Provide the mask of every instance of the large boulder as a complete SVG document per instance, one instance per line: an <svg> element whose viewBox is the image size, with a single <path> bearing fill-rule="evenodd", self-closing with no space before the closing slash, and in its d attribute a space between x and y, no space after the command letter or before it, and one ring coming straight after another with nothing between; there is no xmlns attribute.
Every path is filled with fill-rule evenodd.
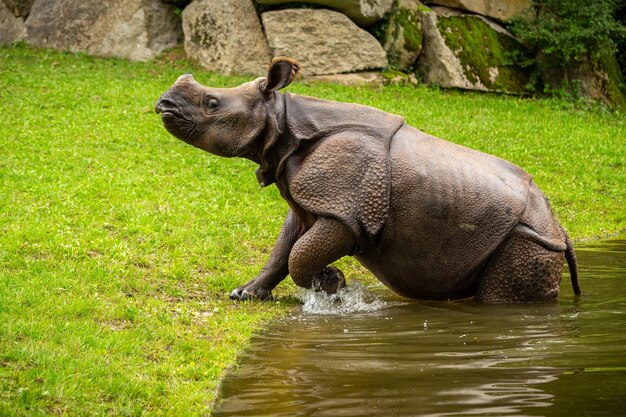
<svg viewBox="0 0 626 417"><path fill-rule="evenodd" d="M368 69L376 69L386 67L387 63L386 53L382 47L372 35L357 26L343 14L331 10L319 9L288 9L284 10L266 12L262 14L262 20L270 46L275 56L285 55L293 57L302 63L304 76L353 72Z"/></svg>
<svg viewBox="0 0 626 417"><path fill-rule="evenodd" d="M415 62L422 48L422 38L421 19L422 13L428 10L419 0L396 0L391 10L379 26L374 28L374 32L381 41L386 52L390 65L395 68L401 70L408 70Z"/></svg>
<svg viewBox="0 0 626 417"><path fill-rule="evenodd" d="M299 0L300 3L304 3L313 4L330 8L343 13L360 26L368 26L373 24L382 18L391 8L393 0ZM278 5L288 3L294 3L294 0L256 0L257 3L267 5Z"/></svg>
<svg viewBox="0 0 626 417"><path fill-rule="evenodd" d="M26 18L29 14L32 6L35 0L2 0L9 10L13 13L15 17L21 17Z"/></svg>
<svg viewBox="0 0 626 417"><path fill-rule="evenodd" d="M582 97L601 102L610 107L615 107L626 109L626 81L615 56L608 56L598 60L594 60L589 57L565 65L557 62L551 62L549 66L545 60L542 74L542 78L545 87L549 90L568 94L574 97Z"/></svg>
<svg viewBox="0 0 626 417"><path fill-rule="evenodd" d="M16 17L8 7L4 3L0 2L0 45L5 44L10 44L14 42L22 40L24 38L26 31L24 20L20 17Z"/></svg>
<svg viewBox="0 0 626 417"><path fill-rule="evenodd" d="M271 55L252 0L196 0L183 10L183 29L185 36L184 46L188 56L197 61L208 70L228 74L249 74L264 75L267 71L267 66L271 60Z"/></svg>
<svg viewBox="0 0 626 417"><path fill-rule="evenodd" d="M481 16L456 13L450 9L434 8L432 12L425 13L422 20L424 39L423 49L418 61L418 69L425 82L445 87L512 93L528 93L531 88L531 69L516 65L515 62L530 62L530 58L525 47L503 28Z"/></svg>
<svg viewBox="0 0 626 417"><path fill-rule="evenodd" d="M335 84L347 86L375 86L379 87L384 85L385 79L380 72L359 72L357 73L348 73L324 75L318 75L307 77L302 80L306 83L320 83Z"/></svg>
<svg viewBox="0 0 626 417"><path fill-rule="evenodd" d="M180 22L174 12L174 6L167 5L160 0L112 0L105 2L101 0L35 0L26 23L28 41L38 46L77 52L85 52L92 55L116 57L139 61L151 59L163 50L176 46L182 37Z"/></svg>
<svg viewBox="0 0 626 417"><path fill-rule="evenodd" d="M517 16L524 15L530 12L531 8L532 0L426 0L426 3L464 10L502 21L508 21Z"/></svg>

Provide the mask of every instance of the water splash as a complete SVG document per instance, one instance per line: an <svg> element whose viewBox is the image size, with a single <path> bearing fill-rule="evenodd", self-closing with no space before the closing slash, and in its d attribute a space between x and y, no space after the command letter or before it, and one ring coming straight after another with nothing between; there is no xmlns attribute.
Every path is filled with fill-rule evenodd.
<svg viewBox="0 0 626 417"><path fill-rule="evenodd" d="M380 299L369 292L366 286L358 282L353 282L341 289L335 294L329 295L322 291L317 291L313 289L302 289L299 297L303 305L303 312L306 314L321 315L330 315L352 313L373 312L388 307L388 303Z"/></svg>

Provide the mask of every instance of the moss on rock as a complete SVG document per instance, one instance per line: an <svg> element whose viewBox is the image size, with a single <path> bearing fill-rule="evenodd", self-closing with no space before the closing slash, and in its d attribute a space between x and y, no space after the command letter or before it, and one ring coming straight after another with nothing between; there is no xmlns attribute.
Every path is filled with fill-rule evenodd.
<svg viewBox="0 0 626 417"><path fill-rule="evenodd" d="M594 60L589 55L566 65L554 60L541 62L542 71L541 75L543 80L546 92L573 100L586 99L603 103L610 107L626 109L626 85L615 55L610 55Z"/></svg>
<svg viewBox="0 0 626 417"><path fill-rule="evenodd" d="M385 18L373 31L383 45L387 53L390 66L400 70L406 70L410 68L417 58L422 48L422 40L421 17L425 9L429 10L417 0L396 0L391 11Z"/></svg>
<svg viewBox="0 0 626 417"><path fill-rule="evenodd" d="M606 76L602 78L602 91L606 97L608 105L626 110L626 80L623 76L618 62L615 56L607 57L598 65L599 67L598 73Z"/></svg>
<svg viewBox="0 0 626 417"><path fill-rule="evenodd" d="M517 93L534 91L533 72L532 68L523 67L522 63L531 62L530 55L523 45L503 29L498 31L490 24L482 18L472 15L457 15L455 16L438 16L437 26L448 47L460 61L464 75L471 84L482 86L487 90Z"/></svg>
<svg viewBox="0 0 626 417"><path fill-rule="evenodd" d="M397 24L396 36L402 35L403 44L406 49L418 53L421 49L422 43L421 20L419 11L412 10L408 9L400 8L396 16L396 26Z"/></svg>

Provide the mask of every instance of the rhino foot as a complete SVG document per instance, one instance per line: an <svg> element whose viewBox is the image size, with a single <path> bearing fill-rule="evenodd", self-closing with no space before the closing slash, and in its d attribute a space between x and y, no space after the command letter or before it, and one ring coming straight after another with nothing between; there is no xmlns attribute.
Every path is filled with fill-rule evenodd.
<svg viewBox="0 0 626 417"><path fill-rule="evenodd" d="M255 300L267 301L271 301L273 298L271 294L271 291L263 289L253 289L248 287L251 287L247 284L237 288L231 292L229 298L232 300L236 300L243 301L257 299Z"/></svg>
<svg viewBox="0 0 626 417"><path fill-rule="evenodd" d="M337 291L346 286L346 281L342 271L333 266L328 266L315 276L312 282L312 286L315 291L323 291L327 294L335 294Z"/></svg>

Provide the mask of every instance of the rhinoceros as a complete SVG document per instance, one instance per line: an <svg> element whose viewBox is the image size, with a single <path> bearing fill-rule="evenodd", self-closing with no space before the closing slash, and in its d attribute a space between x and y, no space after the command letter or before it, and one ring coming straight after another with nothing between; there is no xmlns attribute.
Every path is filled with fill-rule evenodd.
<svg viewBox="0 0 626 417"><path fill-rule="evenodd" d="M329 264L347 255L353 256L386 286L402 296L414 299L439 300L474 297L479 303L542 302L558 297L564 257L568 262L574 294L580 294L575 252L570 238L554 216L547 198L524 170L505 160L431 136L405 123L403 118L371 107L278 92L290 84L302 66L293 58L274 57L265 76L232 88L209 88L197 83L190 74L180 76L155 104L166 129L175 137L217 156L246 158L260 165L255 173L261 188L274 184L290 208L268 261L257 276L231 292L231 299L270 298L272 290L289 275L298 286L333 292L346 285L342 271Z"/></svg>

